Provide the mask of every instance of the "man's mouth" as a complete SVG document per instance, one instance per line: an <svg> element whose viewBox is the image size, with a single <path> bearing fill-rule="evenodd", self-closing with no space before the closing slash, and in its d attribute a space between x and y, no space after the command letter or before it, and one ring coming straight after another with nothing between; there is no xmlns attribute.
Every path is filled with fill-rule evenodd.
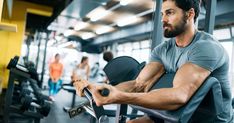
<svg viewBox="0 0 234 123"><path fill-rule="evenodd" d="M168 24L164 24L163 27L165 29L167 29L171 26Z"/></svg>
<svg viewBox="0 0 234 123"><path fill-rule="evenodd" d="M164 31L165 30L169 28L169 26L163 26Z"/></svg>

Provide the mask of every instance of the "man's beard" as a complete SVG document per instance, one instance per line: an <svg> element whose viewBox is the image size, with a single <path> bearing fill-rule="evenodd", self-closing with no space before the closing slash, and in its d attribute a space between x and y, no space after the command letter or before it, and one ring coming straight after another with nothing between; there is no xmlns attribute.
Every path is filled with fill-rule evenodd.
<svg viewBox="0 0 234 123"><path fill-rule="evenodd" d="M169 38L175 37L179 35L185 31L185 26L187 22L186 23L186 19L185 15L184 15L182 20L180 24L179 22L179 24L174 26L174 28L172 28L172 25L167 23L164 23L163 26L164 27L170 27L168 28L164 30L164 37ZM170 30L168 29L170 28L172 30Z"/></svg>

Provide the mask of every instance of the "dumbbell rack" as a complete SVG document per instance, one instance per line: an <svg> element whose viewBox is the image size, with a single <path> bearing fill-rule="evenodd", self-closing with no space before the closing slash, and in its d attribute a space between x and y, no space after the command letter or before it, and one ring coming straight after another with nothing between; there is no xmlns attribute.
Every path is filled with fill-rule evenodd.
<svg viewBox="0 0 234 123"><path fill-rule="evenodd" d="M30 79L30 75L27 73L15 68L11 68L10 71L10 75L8 81L8 87L6 92L5 101L4 110L4 114L3 119L4 123L8 123L9 122L10 114L19 114L24 117L31 118L34 120L34 123L40 123L40 119L43 118L43 115L40 114L35 112L23 111L20 110L19 107L12 105L12 99L14 90L15 82L22 80L25 80Z"/></svg>

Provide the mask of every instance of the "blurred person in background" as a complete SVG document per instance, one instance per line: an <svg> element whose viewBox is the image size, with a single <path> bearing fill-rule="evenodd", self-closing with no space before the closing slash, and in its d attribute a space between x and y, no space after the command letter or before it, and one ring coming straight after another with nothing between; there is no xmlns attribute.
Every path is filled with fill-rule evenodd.
<svg viewBox="0 0 234 123"><path fill-rule="evenodd" d="M111 51L107 51L103 53L103 58L107 63L113 59L114 57L112 52Z"/></svg>
<svg viewBox="0 0 234 123"><path fill-rule="evenodd" d="M84 79L87 80L88 80L90 72L89 60L87 56L83 56L81 60L80 64L79 64L74 68L72 73L71 80L74 81L73 79L75 76L79 76Z"/></svg>
<svg viewBox="0 0 234 123"><path fill-rule="evenodd" d="M56 95L62 83L61 77L63 72L63 65L64 64L60 63L60 56L58 53L55 55L55 59L54 62L52 62L49 66L49 73L50 77L48 82L49 84L49 94L52 100L54 100L54 99L53 95L54 97L55 93Z"/></svg>
<svg viewBox="0 0 234 123"><path fill-rule="evenodd" d="M113 53L111 51L107 51L103 53L103 58L107 63L111 61L114 57ZM105 79L103 82L108 84L109 82L108 78L106 76Z"/></svg>

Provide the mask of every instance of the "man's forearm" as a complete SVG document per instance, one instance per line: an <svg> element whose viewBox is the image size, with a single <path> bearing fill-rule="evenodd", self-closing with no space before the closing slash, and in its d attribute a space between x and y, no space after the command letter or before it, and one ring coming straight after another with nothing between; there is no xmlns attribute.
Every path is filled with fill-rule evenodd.
<svg viewBox="0 0 234 123"><path fill-rule="evenodd" d="M183 97L185 95L180 94L181 92L174 88L166 88L162 89L156 90L146 93L130 93L124 92L118 97L120 97L116 103L125 104L131 104L141 106L147 108L153 109L170 110L174 110L180 107L185 104ZM177 96L180 95L182 96Z"/></svg>
<svg viewBox="0 0 234 123"><path fill-rule="evenodd" d="M121 83L115 86L117 89L125 92L131 92L135 89L133 89L135 86L136 81L134 80L130 81L129 81Z"/></svg>

